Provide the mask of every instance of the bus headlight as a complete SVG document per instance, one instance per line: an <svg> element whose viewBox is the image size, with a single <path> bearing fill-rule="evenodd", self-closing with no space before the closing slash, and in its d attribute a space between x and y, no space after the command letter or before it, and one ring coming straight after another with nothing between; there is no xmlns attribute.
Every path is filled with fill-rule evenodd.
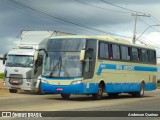
<svg viewBox="0 0 160 120"><path fill-rule="evenodd" d="M82 80L77 80L79 81L72 81L71 84L78 84L82 83Z"/></svg>
<svg viewBox="0 0 160 120"><path fill-rule="evenodd" d="M41 79L41 82L49 84L48 83L48 81L46 80Z"/></svg>

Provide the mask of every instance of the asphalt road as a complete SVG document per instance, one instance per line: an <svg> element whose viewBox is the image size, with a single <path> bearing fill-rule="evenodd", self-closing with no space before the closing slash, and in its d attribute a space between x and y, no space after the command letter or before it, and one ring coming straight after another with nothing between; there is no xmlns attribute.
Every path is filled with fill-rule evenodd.
<svg viewBox="0 0 160 120"><path fill-rule="evenodd" d="M51 95L53 94L47 95L39 95L28 93L24 93L12 94L8 93L6 94L0 94L0 111L160 111L160 90L156 90L156 91L145 92L145 96L142 98L134 98L127 94L123 94L121 95L117 98L109 98L105 93L102 100L93 100L91 96L76 95L72 95L70 99L68 100L63 100L60 95ZM63 117L59 117L56 119L62 120L65 118ZM92 120L96 119L96 117L92 118L88 117L88 120L92 119ZM155 120L156 120L160 119L160 117L158 118L151 118ZM77 120L82 119L83 119L81 116L80 118L76 118ZM66 118L72 120L73 118L74 117L68 118L70 117ZM145 120L152 119L150 118L145 118ZM117 116L116 118L109 118L112 119L117 119ZM123 119L124 120L129 118L123 118ZM52 118L46 118L49 119L54 119ZM14 120L18 120L17 118ZM122 118L118 118L118 119L122 119ZM135 118L131 118L129 119L133 119ZM142 119L144 118L140 118L138 119ZM104 118L105 117L101 118L104 119Z"/></svg>

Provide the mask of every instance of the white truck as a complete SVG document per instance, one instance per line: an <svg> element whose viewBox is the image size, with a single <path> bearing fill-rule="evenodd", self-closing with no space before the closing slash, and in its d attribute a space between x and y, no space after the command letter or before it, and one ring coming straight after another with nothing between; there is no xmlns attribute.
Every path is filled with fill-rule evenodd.
<svg viewBox="0 0 160 120"><path fill-rule="evenodd" d="M27 91L37 91L36 87L35 87L37 80L38 76L41 75L42 71L42 67L44 50L46 46L48 38L55 36L70 35L72 34L56 31L22 31L21 36L21 40L17 46L7 53L8 54L4 57L3 64L5 64L5 71L4 86L9 89L10 93L17 93L18 89L24 90ZM41 92L41 90L38 91Z"/></svg>

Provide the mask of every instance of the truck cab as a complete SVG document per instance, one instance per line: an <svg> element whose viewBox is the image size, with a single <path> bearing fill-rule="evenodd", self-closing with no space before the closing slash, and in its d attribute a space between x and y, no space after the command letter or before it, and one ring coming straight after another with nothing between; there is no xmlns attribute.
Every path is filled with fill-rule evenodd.
<svg viewBox="0 0 160 120"><path fill-rule="evenodd" d="M4 83L6 87L8 87L10 92L12 93L16 93L18 89L28 90L29 91L36 90L35 88L36 80L37 82L37 77L41 74L42 70L43 53L45 53L41 51L37 51L32 49L14 49L8 53L6 62L5 75L5 81ZM37 57L35 57L36 55ZM38 56L37 55L38 53Z"/></svg>

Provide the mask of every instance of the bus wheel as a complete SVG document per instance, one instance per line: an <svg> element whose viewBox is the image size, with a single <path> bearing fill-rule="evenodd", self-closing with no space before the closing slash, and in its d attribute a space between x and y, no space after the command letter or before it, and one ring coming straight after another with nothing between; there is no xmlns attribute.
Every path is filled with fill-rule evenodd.
<svg viewBox="0 0 160 120"><path fill-rule="evenodd" d="M69 99L70 98L70 94L61 94L61 97L64 99Z"/></svg>
<svg viewBox="0 0 160 120"><path fill-rule="evenodd" d="M102 97L104 89L101 83L100 85L99 83L98 92L94 94L92 94L92 96L95 100L99 100L103 98Z"/></svg>
<svg viewBox="0 0 160 120"><path fill-rule="evenodd" d="M144 83L141 83L140 90L137 94L137 97L141 97L140 98L144 96L144 91L145 87Z"/></svg>
<svg viewBox="0 0 160 120"><path fill-rule="evenodd" d="M9 92L12 93L17 93L17 89L9 89Z"/></svg>

